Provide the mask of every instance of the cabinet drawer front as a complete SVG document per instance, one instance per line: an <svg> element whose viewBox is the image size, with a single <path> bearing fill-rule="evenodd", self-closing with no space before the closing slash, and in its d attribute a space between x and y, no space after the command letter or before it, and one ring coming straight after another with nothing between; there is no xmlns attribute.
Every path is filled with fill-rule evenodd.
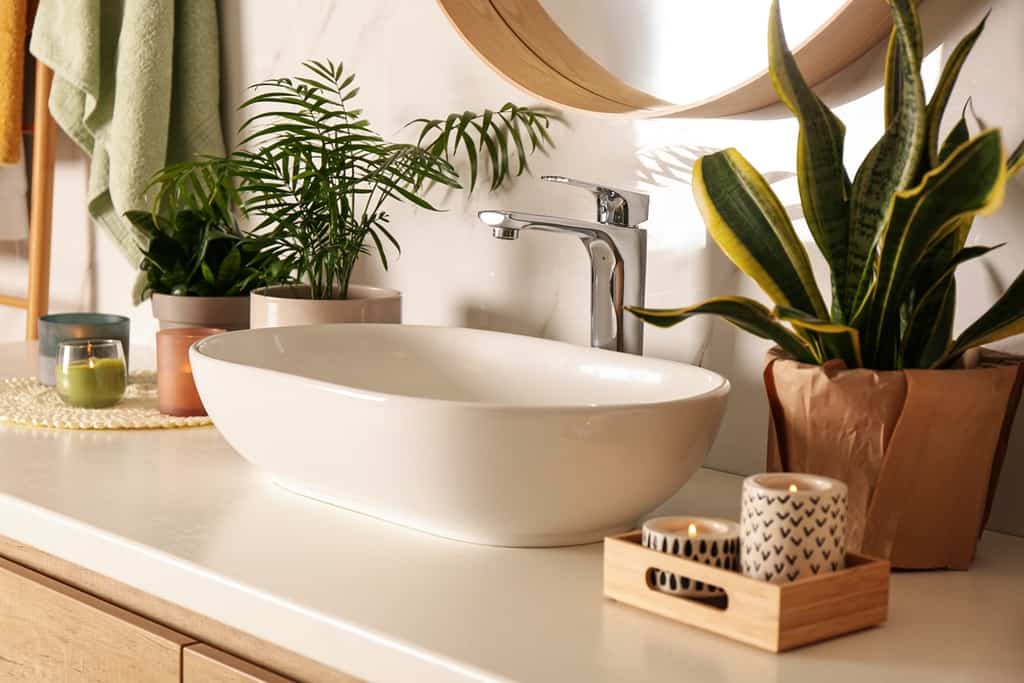
<svg viewBox="0 0 1024 683"><path fill-rule="evenodd" d="M193 640L0 557L0 680L39 683L176 683L180 681L182 648Z"/></svg>
<svg viewBox="0 0 1024 683"><path fill-rule="evenodd" d="M183 661L183 683L295 683L289 679L265 670L255 665L227 654L207 645L200 644L187 647L184 652Z"/></svg>

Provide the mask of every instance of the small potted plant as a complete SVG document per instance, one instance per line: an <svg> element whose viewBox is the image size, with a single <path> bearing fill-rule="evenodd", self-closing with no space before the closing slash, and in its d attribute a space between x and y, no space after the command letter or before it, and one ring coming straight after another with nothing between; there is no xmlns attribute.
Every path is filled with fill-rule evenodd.
<svg viewBox="0 0 1024 683"><path fill-rule="evenodd" d="M417 144L390 142L374 132L360 110L351 107L358 90L353 76L334 63L307 62L304 76L268 80L253 87L259 92L241 106L259 110L242 126L245 138L232 161L249 214L256 218L255 232L266 236L268 253L281 260L296 277L296 283L258 288L252 293L252 327L339 322L401 322L401 293L396 291L351 283L353 269L360 256L375 251L384 269L388 267L387 246L399 250L399 243L389 228L388 205L403 201L431 211L436 209L425 197L432 185L460 188L459 175L449 159L462 149L468 158L471 189L482 165L489 163L494 189L507 180L517 157L516 176L526 170L526 154L552 145L546 129L556 115L545 110L522 108L509 104L497 111L458 113L441 120L420 119L421 133Z"/></svg>
<svg viewBox="0 0 1024 683"><path fill-rule="evenodd" d="M920 27L912 0L891 0L894 25L888 51L885 88L886 130L850 181L843 163L844 126L806 84L785 41L776 0L769 19L770 76L781 99L799 121L797 172L802 205L812 236L831 270L831 303L828 307L812 274L809 259L781 203L762 176L733 148L705 156L694 165L693 192L711 236L738 268L759 284L774 305L773 310L745 297L726 296L676 310L633 310L649 323L668 327L699 314L716 314L746 331L775 342L764 373L771 418L767 462L772 469L818 473L848 482L850 499L848 537L851 549L882 557L903 568L968 568L987 516L1020 393L1021 364L976 348L1024 331L1024 273L986 313L954 337L955 268L996 248L966 244L974 216L994 213L1002 201L1007 179L1021 167L1022 146L1006 158L998 129L985 129L973 138L963 116L940 143L939 126L959 71L984 27L984 21L951 52L933 96L926 100L920 72L922 53Z"/></svg>
<svg viewBox="0 0 1024 683"><path fill-rule="evenodd" d="M239 202L228 159L208 157L164 168L153 180L157 190L153 210L127 212L126 217L145 240L139 286L139 299L151 298L154 316L160 321L161 329L176 327L212 327L232 330L249 328L249 292L255 288L288 280L288 267L269 251L267 237L241 233L234 216Z"/></svg>

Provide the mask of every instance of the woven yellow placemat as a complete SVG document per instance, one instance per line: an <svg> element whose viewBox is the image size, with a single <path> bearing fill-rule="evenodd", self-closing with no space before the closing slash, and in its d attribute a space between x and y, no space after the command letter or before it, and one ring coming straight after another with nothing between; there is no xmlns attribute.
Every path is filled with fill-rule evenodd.
<svg viewBox="0 0 1024 683"><path fill-rule="evenodd" d="M36 378L7 378L0 381L0 423L47 428L78 430L128 430L194 427L212 424L210 417L177 417L161 414L158 409L155 372L150 371L131 373L125 397L117 406L103 409L91 409L72 407L62 401L54 388L39 384Z"/></svg>

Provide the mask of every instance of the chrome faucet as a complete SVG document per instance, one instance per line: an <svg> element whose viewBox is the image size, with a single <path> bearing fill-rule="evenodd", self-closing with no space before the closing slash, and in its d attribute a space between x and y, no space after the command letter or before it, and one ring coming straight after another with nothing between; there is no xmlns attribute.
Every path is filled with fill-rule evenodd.
<svg viewBox="0 0 1024 683"><path fill-rule="evenodd" d="M479 212L479 218L492 228L492 234L496 239L517 240L520 230L536 230L574 235L579 237L588 251L591 265L591 347L639 354L643 353L643 322L634 316L624 316L624 306L643 306L646 268L646 231L636 226L648 219L649 199L647 195L558 176L543 176L542 180L564 184L585 189L593 193L597 202L597 223L572 219L516 212L487 210Z"/></svg>

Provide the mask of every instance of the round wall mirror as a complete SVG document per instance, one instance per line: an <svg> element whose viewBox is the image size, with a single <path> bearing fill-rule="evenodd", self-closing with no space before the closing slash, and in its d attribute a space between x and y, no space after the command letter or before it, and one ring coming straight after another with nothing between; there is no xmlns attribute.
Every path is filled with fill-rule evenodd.
<svg viewBox="0 0 1024 683"><path fill-rule="evenodd" d="M713 1L641 0L438 0L456 29L484 61L520 87L559 106L612 115L708 117L744 113L778 101L767 73L767 26L771 0L717 0ZM886 37L891 25L888 4L880 0L780 0L787 38L808 81L813 85L837 73Z"/></svg>

